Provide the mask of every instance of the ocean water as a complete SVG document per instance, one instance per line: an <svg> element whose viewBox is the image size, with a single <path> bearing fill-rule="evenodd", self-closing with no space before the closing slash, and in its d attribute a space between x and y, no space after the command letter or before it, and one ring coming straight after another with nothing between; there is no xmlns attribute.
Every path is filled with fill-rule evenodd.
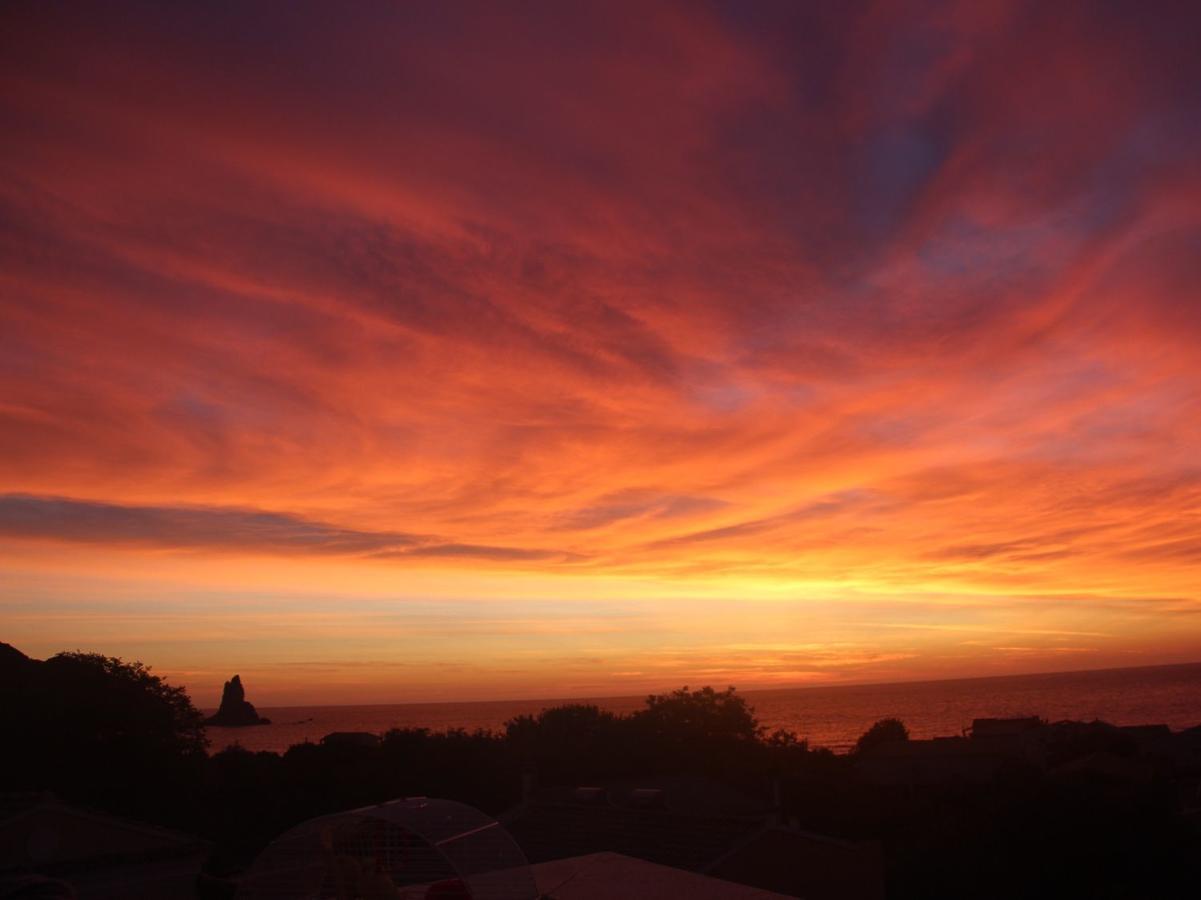
<svg viewBox="0 0 1201 900"><path fill-rule="evenodd" d="M782 727L808 739L812 745L844 752L877 719L892 716L903 719L916 739L958 734L976 718L1038 715L1051 721L1100 719L1119 725L1164 723L1176 730L1201 724L1201 663L1182 665L904 683L742 691L762 724L772 731ZM619 714L642 708L645 697L627 697L380 705L259 708L260 713L272 719L272 725L243 728L207 728L212 752L237 743L250 750L280 751L299 742L314 741L333 731L382 732L394 727L424 727L436 731L454 728L500 730L510 718L569 702L590 702Z"/></svg>

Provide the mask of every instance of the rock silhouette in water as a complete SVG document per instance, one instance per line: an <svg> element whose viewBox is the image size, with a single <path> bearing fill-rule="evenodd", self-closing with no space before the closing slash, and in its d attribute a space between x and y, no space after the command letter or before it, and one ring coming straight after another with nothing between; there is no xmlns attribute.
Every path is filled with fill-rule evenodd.
<svg viewBox="0 0 1201 900"><path fill-rule="evenodd" d="M270 720L259 716L253 705L245 700L245 692L239 675L235 674L230 681L225 682L220 706L216 714L204 720L206 725L225 726L245 726L270 724Z"/></svg>

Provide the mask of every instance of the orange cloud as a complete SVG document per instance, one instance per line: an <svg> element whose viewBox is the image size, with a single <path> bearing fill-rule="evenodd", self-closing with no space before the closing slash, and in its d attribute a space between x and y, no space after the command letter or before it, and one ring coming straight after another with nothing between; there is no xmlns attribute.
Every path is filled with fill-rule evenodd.
<svg viewBox="0 0 1201 900"><path fill-rule="evenodd" d="M377 661L381 675L348 677L345 696L387 697L405 680L432 694L542 694L569 669L575 692L600 692L607 678L658 689L661 675L763 683L993 671L995 647L1031 666L1195 658L1201 650L1201 476L1194 457L1200 443L1198 115L1185 85L1201 80L1191 12L1033 4L870 4L862 11L548 5L535 14L391 8L202 11L131 3L103 10L12 9L0 97L0 562L8 576L0 622L41 653L84 643L201 673L205 691L241 659L271 660L279 692L301 663ZM444 618L412 665L390 667L424 603ZM599 641L587 664L571 663L573 629ZM187 609L198 592L234 629ZM373 639L378 604L400 617ZM490 611L460 620L467 595Z"/></svg>

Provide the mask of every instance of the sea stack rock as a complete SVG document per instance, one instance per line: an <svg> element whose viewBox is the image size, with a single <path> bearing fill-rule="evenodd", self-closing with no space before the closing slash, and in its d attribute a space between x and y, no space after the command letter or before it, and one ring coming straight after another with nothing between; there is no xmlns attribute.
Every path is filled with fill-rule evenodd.
<svg viewBox="0 0 1201 900"><path fill-rule="evenodd" d="M270 724L270 720L259 716L253 705L245 700L245 692L239 675L235 674L232 679L224 683L222 698L218 712L205 720L205 725L235 727Z"/></svg>

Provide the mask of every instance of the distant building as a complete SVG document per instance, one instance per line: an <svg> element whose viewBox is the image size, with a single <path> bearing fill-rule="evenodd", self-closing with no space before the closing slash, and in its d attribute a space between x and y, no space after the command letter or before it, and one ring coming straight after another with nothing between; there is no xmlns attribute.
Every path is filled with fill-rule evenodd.
<svg viewBox="0 0 1201 900"><path fill-rule="evenodd" d="M201 866L209 852L209 844L188 835L63 804L46 794L0 795L0 883L51 879L71 885L78 900L176 900L194 896ZM54 897L47 886L47 893L19 895Z"/></svg>
<svg viewBox="0 0 1201 900"><path fill-rule="evenodd" d="M1177 755L1177 748L1184 744L1178 740L1167 724L1152 724L1148 725L1118 726L1119 735L1129 739L1139 754L1151 757L1173 757Z"/></svg>
<svg viewBox="0 0 1201 900"><path fill-rule="evenodd" d="M1196 775L1201 775L1201 724L1180 732L1174 735L1174 743L1175 751L1181 761L1181 766L1184 771ZM1199 786L1198 797L1201 801L1201 786Z"/></svg>
<svg viewBox="0 0 1201 900"><path fill-rule="evenodd" d="M979 718L974 720L970 729L970 736L975 739L1007 738L1016 736L1025 735L1040 728L1045 724L1042 719L1037 716L1016 718Z"/></svg>
<svg viewBox="0 0 1201 900"><path fill-rule="evenodd" d="M1039 742L1027 740L1023 734L1006 734L984 739L956 737L891 742L868 749L857 755L855 764L862 777L870 783L893 786L932 786L954 784L979 784L991 782L1005 767L1028 766L1043 767L1043 751Z"/></svg>
<svg viewBox="0 0 1201 900"><path fill-rule="evenodd" d="M613 782L579 788L546 788L530 792L525 801L500 819L536 868L556 860L614 854L780 894L819 900L880 900L883 896L883 860L878 844L842 841L780 825L777 811L727 786L704 778L678 777ZM622 897L665 896L710 896L687 891L649 895L632 888Z"/></svg>
<svg viewBox="0 0 1201 900"><path fill-rule="evenodd" d="M1148 724L1146 725L1136 725L1118 726L1119 732L1132 738L1136 743L1153 745L1172 740L1173 733L1167 724Z"/></svg>
<svg viewBox="0 0 1201 900"><path fill-rule="evenodd" d="M322 746L337 746L376 747L382 742L379 735L367 732L334 732L324 736L321 740Z"/></svg>

